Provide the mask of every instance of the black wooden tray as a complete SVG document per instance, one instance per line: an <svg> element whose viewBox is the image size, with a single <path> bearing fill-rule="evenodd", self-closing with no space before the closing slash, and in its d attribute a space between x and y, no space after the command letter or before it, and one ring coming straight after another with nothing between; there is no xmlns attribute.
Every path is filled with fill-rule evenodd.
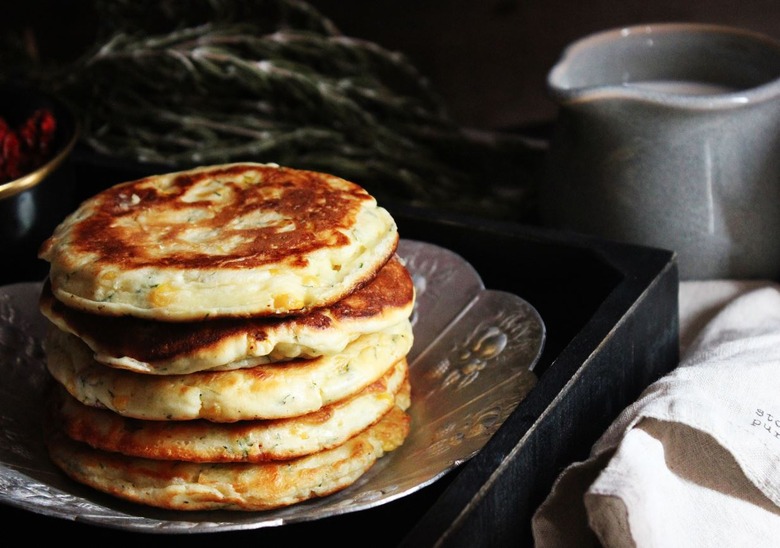
<svg viewBox="0 0 780 548"><path fill-rule="evenodd" d="M432 242L458 252L476 268L488 288L513 292L535 306L546 323L547 339L544 352L535 369L540 376L538 384L477 456L431 485L411 495L373 509L306 523L250 530L180 536L122 531L51 518L10 507L0 507L6 534L33 541L61 534L89 542L119 543L140 542L147 546L169 546L172 541L184 541L188 547L235 544L259 546L300 545L327 539L342 546L531 546L530 516L549 491L554 480L567 464L586 457L590 448L616 415L654 380L673 368L679 360L678 271L672 252L622 244L515 223L464 216L400 204L384 204L394 214L402 237ZM82 169L79 176L88 179L91 173Z"/></svg>
<svg viewBox="0 0 780 548"><path fill-rule="evenodd" d="M679 360L678 271L673 252L604 241L599 239L509 223L448 217L429 218L423 212L396 213L403 231L456 250L477 268L488 286L519 294L538 309L547 327L547 345L536 370L541 376L538 384L477 456L456 472L420 519L415 520L400 542L400 546L532 546L530 523L534 511L547 495L555 478L568 463L586 458L592 444L625 406L632 402L647 385L676 366Z"/></svg>

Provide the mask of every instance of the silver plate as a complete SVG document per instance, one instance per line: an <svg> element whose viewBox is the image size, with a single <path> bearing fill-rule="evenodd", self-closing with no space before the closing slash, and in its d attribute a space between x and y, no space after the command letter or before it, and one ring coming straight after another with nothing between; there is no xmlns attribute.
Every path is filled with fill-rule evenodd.
<svg viewBox="0 0 780 548"><path fill-rule="evenodd" d="M432 483L476 454L484 445L535 384L534 367L542 351L546 335L545 327L535 308L514 294L486 289L474 268L456 253L431 244L403 239L398 249L415 281L417 303L412 317L416 341L409 355L412 390L412 428L404 445L384 457L354 484L336 494L277 510L260 512L172 512L136 505L99 493L68 479L50 463L42 439L43 388L50 380L45 368L41 337L46 322L37 310L40 283L22 283L0 287L0 428L0 502L49 516L120 529L161 533L211 532L262 528L312 520L368 509L410 494Z"/></svg>

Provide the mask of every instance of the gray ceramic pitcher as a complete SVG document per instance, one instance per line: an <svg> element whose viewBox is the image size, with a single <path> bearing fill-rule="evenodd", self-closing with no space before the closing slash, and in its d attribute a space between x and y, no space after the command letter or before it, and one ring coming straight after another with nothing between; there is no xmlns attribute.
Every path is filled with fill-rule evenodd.
<svg viewBox="0 0 780 548"><path fill-rule="evenodd" d="M540 215L543 223L613 239L677 251L681 279L750 278L780 278L780 41L745 30L710 25L666 23L617 29L588 36L570 45L548 75L549 92L560 108L548 152L547 177L540 192Z"/></svg>

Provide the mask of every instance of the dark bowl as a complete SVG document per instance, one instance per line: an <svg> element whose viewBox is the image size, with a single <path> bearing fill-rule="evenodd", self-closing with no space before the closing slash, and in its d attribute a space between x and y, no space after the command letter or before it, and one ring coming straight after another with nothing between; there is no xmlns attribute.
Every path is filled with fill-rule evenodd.
<svg viewBox="0 0 780 548"><path fill-rule="evenodd" d="M72 110L60 100L43 92L19 87L6 86L0 89L0 116L13 128L31 114L36 108L47 107L54 116L57 124L52 149L45 163L16 179L0 184L0 236L2 243L3 266L0 270L0 285L23 281L42 280L48 272L48 265L37 257L39 247L55 228L76 206L75 181L74 171L71 165L70 156L78 138L78 123Z"/></svg>

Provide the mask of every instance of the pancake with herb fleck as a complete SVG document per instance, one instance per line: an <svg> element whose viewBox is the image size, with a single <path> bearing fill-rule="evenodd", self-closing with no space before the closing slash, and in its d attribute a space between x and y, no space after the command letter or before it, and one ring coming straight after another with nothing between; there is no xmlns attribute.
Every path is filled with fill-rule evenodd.
<svg viewBox="0 0 780 548"><path fill-rule="evenodd" d="M402 445L409 433L410 416L396 406L378 422L342 444L332 448L298 458L262 463L200 463L139 458L95 449L86 444L70 439L59 430L55 420L49 421L46 443L52 462L74 480L108 494L141 504L172 510L265 510L282 507L334 493L351 485L371 468L379 458Z"/></svg>
<svg viewBox="0 0 780 548"><path fill-rule="evenodd" d="M45 283L40 299L40 310L57 327L78 337L90 347L96 361L112 367L159 375L182 374L208 370L230 370L297 358L311 358L336 354L361 335L384 330L410 318L414 303L414 285L410 275L398 258L392 258L368 284L334 304L303 315L281 318L225 318L196 322L160 322L130 317L107 317L72 309L55 299L49 283Z"/></svg>
<svg viewBox="0 0 780 548"><path fill-rule="evenodd" d="M108 367L93 360L91 349L79 339L52 326L45 341L48 369L52 376L79 401L87 405L107 408L123 416L151 420L179 420L204 419L219 422L292 417L316 411L327 405L352 396L381 377L400 360L405 360L413 341L412 324L408 319L383 331L362 335L336 354L308 359L300 359L236 370L192 373L181 375L149 375Z"/></svg>
<svg viewBox="0 0 780 548"><path fill-rule="evenodd" d="M54 297L70 307L101 315L126 315L162 321L188 321L219 317L245 317L301 314L336 302L370 281L393 255L398 243L397 225L391 215L361 186L333 175L255 163L233 163L163 174L115 185L86 200L56 228L39 250L39 256L50 263L49 276Z"/></svg>
<svg viewBox="0 0 780 548"><path fill-rule="evenodd" d="M379 420L396 405L405 411L410 405L410 389L406 361L400 360L389 372L354 396L305 415L285 419L240 421L232 423L217 423L203 420L181 421L154 421L124 418L113 411L82 405L61 388L53 392L51 414L69 438L86 443L94 448L144 458L198 462L257 462L295 458L340 445Z"/></svg>

